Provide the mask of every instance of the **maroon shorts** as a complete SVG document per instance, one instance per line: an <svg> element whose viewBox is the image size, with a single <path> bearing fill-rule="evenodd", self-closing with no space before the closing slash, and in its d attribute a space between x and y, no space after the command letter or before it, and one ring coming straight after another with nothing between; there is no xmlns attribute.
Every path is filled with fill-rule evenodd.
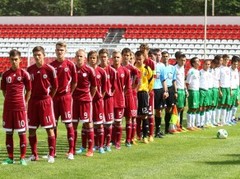
<svg viewBox="0 0 240 179"><path fill-rule="evenodd" d="M54 114L57 121L60 116L61 116L61 119L63 123L68 123L72 122L72 98L70 94L66 94L68 95L59 96L55 96L53 100L54 104Z"/></svg>
<svg viewBox="0 0 240 179"><path fill-rule="evenodd" d="M105 98L104 101L104 107L105 119L104 124L112 124L114 120L114 106L113 108L114 104L113 97L107 97L109 98Z"/></svg>
<svg viewBox="0 0 240 179"><path fill-rule="evenodd" d="M104 120L105 120L104 111L104 104L103 99L98 99L100 100L94 101L92 102L93 108L93 123L96 124L103 124Z"/></svg>
<svg viewBox="0 0 240 179"><path fill-rule="evenodd" d="M124 115L124 108L114 108L114 119L115 117L114 121L119 122L121 122Z"/></svg>
<svg viewBox="0 0 240 179"><path fill-rule="evenodd" d="M27 116L26 111L14 111L4 110L3 115L3 127L6 132L12 132L14 130L18 132L23 132L27 130Z"/></svg>
<svg viewBox="0 0 240 179"><path fill-rule="evenodd" d="M153 114L154 110L153 112L154 108L154 90L151 90L149 93L149 115L153 115L154 113Z"/></svg>
<svg viewBox="0 0 240 179"><path fill-rule="evenodd" d="M51 128L55 127L55 119L53 109L53 103L51 98L49 96L49 98L41 100L30 99L28 103L28 118L29 122L28 124L30 129L37 129L40 124L43 128Z"/></svg>
<svg viewBox="0 0 240 179"><path fill-rule="evenodd" d="M92 122L92 102L85 102L77 100L73 100L73 118L72 122L79 122L79 121L83 123L90 122Z"/></svg>
<svg viewBox="0 0 240 179"><path fill-rule="evenodd" d="M125 96L125 104L126 106L124 112L124 116L129 118L130 117L136 117L137 115L137 108L136 104L134 100L134 96L132 95L127 95L129 96Z"/></svg>

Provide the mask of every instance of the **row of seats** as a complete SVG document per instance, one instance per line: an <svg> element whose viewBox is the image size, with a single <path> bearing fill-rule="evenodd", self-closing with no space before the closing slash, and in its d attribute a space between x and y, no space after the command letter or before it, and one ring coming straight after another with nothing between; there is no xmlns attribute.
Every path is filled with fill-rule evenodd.
<svg viewBox="0 0 240 179"><path fill-rule="evenodd" d="M122 29L203 29L205 25L201 24L0 24L0 29L51 29L107 29L111 28ZM225 30L239 30L240 26L236 24L235 25L229 24L228 25L224 24L208 24L206 29Z"/></svg>
<svg viewBox="0 0 240 179"><path fill-rule="evenodd" d="M131 39L136 38L147 38L154 39L159 38L164 39L204 39L204 34L203 25L199 25L195 24L191 25L187 24L178 24L180 25L172 24L145 24L147 25L139 24L135 24L131 25L125 24L16 24L0 24L0 38L16 38L20 37L27 38L77 38L106 38L106 36L109 32L110 29L125 29L125 33L123 34L123 38L127 38ZM207 36L208 39L240 39L240 25L208 25Z"/></svg>

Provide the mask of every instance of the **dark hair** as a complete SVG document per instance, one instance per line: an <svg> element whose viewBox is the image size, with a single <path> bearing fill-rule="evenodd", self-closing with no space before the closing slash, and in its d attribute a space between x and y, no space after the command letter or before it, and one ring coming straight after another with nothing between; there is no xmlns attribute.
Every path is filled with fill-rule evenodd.
<svg viewBox="0 0 240 179"><path fill-rule="evenodd" d="M231 60L231 63L239 62L240 58L239 56L234 55Z"/></svg>
<svg viewBox="0 0 240 179"><path fill-rule="evenodd" d="M190 63L193 68L193 64L197 61L195 60L199 58L198 57L194 57L190 59Z"/></svg>
<svg viewBox="0 0 240 179"><path fill-rule="evenodd" d="M9 53L9 57L12 57L17 56L21 57L21 52L15 49L12 49Z"/></svg>
<svg viewBox="0 0 240 179"><path fill-rule="evenodd" d="M181 51L177 51L176 53L175 51L175 58L177 59L181 57L179 56L183 53Z"/></svg>
<svg viewBox="0 0 240 179"><path fill-rule="evenodd" d="M163 57L164 54L170 54L166 51L164 51L161 53Z"/></svg>
<svg viewBox="0 0 240 179"><path fill-rule="evenodd" d="M161 51L159 48L155 48L154 47L153 52L156 56L158 52L162 52Z"/></svg>
<svg viewBox="0 0 240 179"><path fill-rule="evenodd" d="M178 55L179 60L181 58L186 58L186 55L181 52L182 53Z"/></svg>
<svg viewBox="0 0 240 179"><path fill-rule="evenodd" d="M106 49L100 49L98 53L99 55L105 53L108 55L109 55L109 51Z"/></svg>
<svg viewBox="0 0 240 179"><path fill-rule="evenodd" d="M225 54L221 57L224 58L222 59L229 58L229 55Z"/></svg>
<svg viewBox="0 0 240 179"><path fill-rule="evenodd" d="M139 56L138 57L142 55L144 55L142 51L136 51L135 54L135 56Z"/></svg>
<svg viewBox="0 0 240 179"><path fill-rule="evenodd" d="M220 60L222 57L222 55L217 55L214 57L214 61L220 61Z"/></svg>
<svg viewBox="0 0 240 179"><path fill-rule="evenodd" d="M32 52L34 53L35 52L39 52L39 51L43 53L45 56L45 51L43 47L41 46L37 46L33 48Z"/></svg>
<svg viewBox="0 0 240 179"><path fill-rule="evenodd" d="M131 50L128 48L124 48L121 52L122 56L124 53L131 53Z"/></svg>
<svg viewBox="0 0 240 179"><path fill-rule="evenodd" d="M98 57L98 55L97 51L92 50L91 52L90 50L87 56L87 59L89 59L92 54L96 54Z"/></svg>

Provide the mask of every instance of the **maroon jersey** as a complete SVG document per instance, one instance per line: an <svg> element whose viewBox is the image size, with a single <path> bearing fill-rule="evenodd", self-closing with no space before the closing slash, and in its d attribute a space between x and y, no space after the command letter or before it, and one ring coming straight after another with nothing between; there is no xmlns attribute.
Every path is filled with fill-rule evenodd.
<svg viewBox="0 0 240 179"><path fill-rule="evenodd" d="M114 86L114 85L116 78L116 71L113 67L109 66L106 66L108 67L102 68L106 71L107 77L106 90L107 88L104 98L107 98L113 96Z"/></svg>
<svg viewBox="0 0 240 179"><path fill-rule="evenodd" d="M154 61L151 59L149 58L145 60L144 63L145 65L150 67L153 72L154 77L155 75L155 66L156 66Z"/></svg>
<svg viewBox="0 0 240 179"><path fill-rule="evenodd" d="M31 78L32 84L32 89L31 98L36 99L44 99L49 97L49 94L51 87L56 89L58 86L57 78L56 73L53 67L49 65L45 64L42 67L38 68L35 63L34 65L30 66L27 70L29 73Z"/></svg>
<svg viewBox="0 0 240 179"><path fill-rule="evenodd" d="M95 70L96 79L97 89L96 94L94 96L93 101L96 101L102 98L103 98L103 92L106 92L107 90L106 86L107 82L107 76L105 70L100 67L97 67L93 70Z"/></svg>
<svg viewBox="0 0 240 179"><path fill-rule="evenodd" d="M3 73L1 83L1 89L6 92L5 93L4 108L5 110L16 111L22 111L26 110L26 108L24 90L31 90L31 83L29 74L24 70L22 69L18 69L15 71L11 69L9 69Z"/></svg>
<svg viewBox="0 0 240 179"><path fill-rule="evenodd" d="M130 79L130 74L127 68L120 66L120 67L116 69L117 73L117 77L115 81L115 85L114 100L114 107L117 108L123 108L125 107L125 103L124 90L126 91L130 89L131 88Z"/></svg>
<svg viewBox="0 0 240 179"><path fill-rule="evenodd" d="M96 78L94 70L90 66L86 65L81 66L83 67L78 67L76 66L77 73L78 77L77 76L78 80L77 86L72 95L74 100L85 101L92 101L92 97L90 91L90 87L95 87L97 86L96 82Z"/></svg>
<svg viewBox="0 0 240 179"><path fill-rule="evenodd" d="M73 62L69 61L70 60L65 60L62 62L60 62L56 60L54 60L51 64L55 69L57 74L59 87L55 96L61 96L65 94L70 94L71 90L71 86L70 86L72 82L75 83L77 82L77 77L76 68Z"/></svg>
<svg viewBox="0 0 240 179"><path fill-rule="evenodd" d="M137 85L139 84L140 74L139 70L131 64L129 64L125 66L128 70L130 74L130 83L131 87L130 85L130 90L127 91L126 95L130 94L131 92L132 94L132 86L133 84Z"/></svg>

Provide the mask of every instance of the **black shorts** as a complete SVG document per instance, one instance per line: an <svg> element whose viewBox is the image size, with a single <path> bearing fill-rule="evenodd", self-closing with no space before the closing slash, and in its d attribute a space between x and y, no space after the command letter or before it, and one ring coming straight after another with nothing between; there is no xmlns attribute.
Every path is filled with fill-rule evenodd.
<svg viewBox="0 0 240 179"><path fill-rule="evenodd" d="M149 96L147 92L145 91L140 91L137 93L138 103L138 112L137 110L138 115L148 115L149 111L148 109L149 107Z"/></svg>
<svg viewBox="0 0 240 179"><path fill-rule="evenodd" d="M161 109L166 107L166 102L164 98L163 100L164 89L162 88L160 89L154 89L154 96L155 94L154 99L154 109Z"/></svg>
<svg viewBox="0 0 240 179"><path fill-rule="evenodd" d="M166 103L167 107L171 107L176 104L176 101L174 87L172 86L167 88L169 89L168 90L169 96L170 97L166 98Z"/></svg>

